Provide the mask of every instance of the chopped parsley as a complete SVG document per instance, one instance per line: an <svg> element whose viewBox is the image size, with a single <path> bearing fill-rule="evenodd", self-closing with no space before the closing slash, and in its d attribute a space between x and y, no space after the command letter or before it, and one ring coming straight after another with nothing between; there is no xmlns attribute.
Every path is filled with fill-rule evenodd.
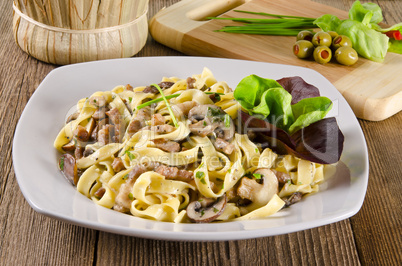
<svg viewBox="0 0 402 266"><path fill-rule="evenodd" d="M254 173L253 176L257 179L261 179L262 175L257 173Z"/></svg>
<svg viewBox="0 0 402 266"><path fill-rule="evenodd" d="M129 192L128 197L130 200L134 200L134 197L132 193L130 193Z"/></svg>
<svg viewBox="0 0 402 266"><path fill-rule="evenodd" d="M205 184L203 185L207 184L204 178L201 178L200 180L202 184Z"/></svg>
<svg viewBox="0 0 402 266"><path fill-rule="evenodd" d="M65 170L64 169L64 157L61 157L59 161L59 166L61 171Z"/></svg>
<svg viewBox="0 0 402 266"><path fill-rule="evenodd" d="M205 214L205 210L202 209L201 212L201 217Z"/></svg>
<svg viewBox="0 0 402 266"><path fill-rule="evenodd" d="M132 97L127 98L129 99L129 103L133 102L132 101Z"/></svg>
<svg viewBox="0 0 402 266"><path fill-rule="evenodd" d="M125 180L127 179L129 175L127 174L123 176L122 179Z"/></svg>
<svg viewBox="0 0 402 266"><path fill-rule="evenodd" d="M229 114L225 114L224 119L224 123L226 128L229 128L230 126L230 118Z"/></svg>
<svg viewBox="0 0 402 266"><path fill-rule="evenodd" d="M130 160L131 161L135 159L135 157L131 152L127 150L126 152L125 150L125 152L129 158Z"/></svg>
<svg viewBox="0 0 402 266"><path fill-rule="evenodd" d="M213 210L214 213L217 213L219 210L218 209L214 207Z"/></svg>
<svg viewBox="0 0 402 266"><path fill-rule="evenodd" d="M204 177L205 175L205 173L201 171L198 171L196 174L196 178L200 179Z"/></svg>

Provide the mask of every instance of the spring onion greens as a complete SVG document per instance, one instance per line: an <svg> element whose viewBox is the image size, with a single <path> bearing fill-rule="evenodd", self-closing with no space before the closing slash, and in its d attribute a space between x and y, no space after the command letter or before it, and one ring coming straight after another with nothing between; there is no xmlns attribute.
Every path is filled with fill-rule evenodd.
<svg viewBox="0 0 402 266"><path fill-rule="evenodd" d="M154 103L157 103L164 100L162 97L161 98L157 98L146 102L142 104L137 106L137 110L141 109ZM169 99L174 98L180 96L180 94L173 94L171 95L165 96L166 99Z"/></svg>
<svg viewBox="0 0 402 266"><path fill-rule="evenodd" d="M164 100L162 97L161 98L157 98L146 102L142 104L137 106L137 110L141 109L152 104L157 103ZM182 94L173 94L171 95L165 96L166 99L176 98L177 97L181 95ZM224 95L224 93L214 92L203 92L208 95L212 94L219 95ZM130 101L131 102L132 98Z"/></svg>
<svg viewBox="0 0 402 266"><path fill-rule="evenodd" d="M172 110L170 105L162 90L159 86L160 85L155 84L151 84L151 86L154 86L158 90L162 97L165 103L171 117L173 123L176 128L178 127L178 124L175 116L174 115L173 110Z"/></svg>
<svg viewBox="0 0 402 266"><path fill-rule="evenodd" d="M313 24L315 18L304 17L300 16L292 16L273 14L261 12L256 12L237 10L233 11L244 13L258 15L276 17L272 19L248 18L238 18L216 17L208 17L208 19L225 20L231 20L231 21L244 23L244 25L236 26L225 26L215 32L239 33L248 34L270 35L283 36L296 36L301 30L317 28L317 25Z"/></svg>

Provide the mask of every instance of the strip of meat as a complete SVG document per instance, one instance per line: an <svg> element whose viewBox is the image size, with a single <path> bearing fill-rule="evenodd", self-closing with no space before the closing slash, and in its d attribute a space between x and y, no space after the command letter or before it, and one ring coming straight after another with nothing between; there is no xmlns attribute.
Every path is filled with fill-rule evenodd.
<svg viewBox="0 0 402 266"><path fill-rule="evenodd" d="M165 134L173 132L175 129L175 127L167 124L162 124L164 125L159 125L151 127L151 131L154 131L159 134Z"/></svg>
<svg viewBox="0 0 402 266"><path fill-rule="evenodd" d="M133 199L129 196L132 190L134 184L136 180L140 175L146 171L145 167L141 165L137 165L129 172L127 180L124 184L121 185L118 193L115 199L115 204L113 207L114 210L125 213L129 212L131 205L131 203Z"/></svg>
<svg viewBox="0 0 402 266"><path fill-rule="evenodd" d="M214 126L206 123L207 122L203 120L193 124L188 125L191 132L192 133L199 136L204 137L214 132L215 128Z"/></svg>
<svg viewBox="0 0 402 266"><path fill-rule="evenodd" d="M166 179L171 179L186 182L190 182L192 179L193 181L193 172L185 170L180 170L176 167L170 167L165 165L161 165L156 168L155 172L165 176Z"/></svg>
<svg viewBox="0 0 402 266"><path fill-rule="evenodd" d="M125 170L125 167L121 158L117 157L113 160L112 165L112 167L115 172L119 172L123 170L124 168Z"/></svg>
<svg viewBox="0 0 402 266"><path fill-rule="evenodd" d="M142 121L140 121L136 119L135 119L131 121L129 125L127 130L129 134L130 133L133 134L138 132L143 126L141 122Z"/></svg>
<svg viewBox="0 0 402 266"><path fill-rule="evenodd" d="M180 144L176 142L164 139L154 139L153 141L156 147L164 151L169 152L179 152L180 150Z"/></svg>
<svg viewBox="0 0 402 266"><path fill-rule="evenodd" d="M233 146L235 145L231 144L223 139L221 138L216 138L215 142L213 143L215 147L217 150L229 155L233 152L235 147Z"/></svg>
<svg viewBox="0 0 402 266"><path fill-rule="evenodd" d="M119 108L114 108L106 112L106 116L107 114L109 118L109 122L110 121L115 125L120 123L120 117L121 115L118 109Z"/></svg>
<svg viewBox="0 0 402 266"><path fill-rule="evenodd" d="M158 113L157 113L153 115L151 119L151 124L152 126L161 125L165 124L166 121L165 117Z"/></svg>
<svg viewBox="0 0 402 266"><path fill-rule="evenodd" d="M97 120L100 120L105 118L106 116L106 112L108 111L107 108L103 107L98 109L93 113L92 118L93 118Z"/></svg>
<svg viewBox="0 0 402 266"><path fill-rule="evenodd" d="M188 116L189 112L192 108L197 106L198 104L197 102L193 101L185 101L187 102L179 103L177 104L172 106L173 111L176 116L180 116L185 115L183 116Z"/></svg>
<svg viewBox="0 0 402 266"><path fill-rule="evenodd" d="M99 142L103 145L105 145L109 143L114 132L114 126L109 124L103 126L101 130L98 131L98 142Z"/></svg>

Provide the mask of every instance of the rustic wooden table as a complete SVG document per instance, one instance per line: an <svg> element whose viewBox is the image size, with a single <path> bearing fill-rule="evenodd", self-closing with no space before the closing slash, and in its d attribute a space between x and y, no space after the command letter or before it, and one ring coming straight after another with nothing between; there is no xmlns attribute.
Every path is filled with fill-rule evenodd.
<svg viewBox="0 0 402 266"><path fill-rule="evenodd" d="M127 264L150 265L177 264L199 265L262 265L267 264L294 265L402 265L401 210L401 186L402 162L401 148L402 112L384 121L378 122L359 121L368 143L370 165L369 183L365 200L361 210L354 216L347 220L309 230L278 236L238 241L212 242L188 242L158 241L118 235L84 228L46 217L33 211L24 198L18 186L13 169L12 156L12 144L14 131L19 118L29 98L46 75L58 66L43 63L25 54L14 42L12 31L12 1L0 0L0 7L0 94L0 265L114 265ZM382 7L386 23L391 24L402 21L402 0L372 0ZM177 52L161 45L149 38L145 47L137 56L141 57L152 56L181 55ZM153 16L157 11L179 0L150 0L149 17ZM315 0L347 11L354 0Z"/></svg>

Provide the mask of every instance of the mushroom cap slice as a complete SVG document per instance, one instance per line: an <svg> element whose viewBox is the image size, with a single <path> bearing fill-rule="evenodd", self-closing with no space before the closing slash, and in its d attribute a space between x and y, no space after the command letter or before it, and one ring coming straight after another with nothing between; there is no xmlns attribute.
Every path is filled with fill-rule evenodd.
<svg viewBox="0 0 402 266"><path fill-rule="evenodd" d="M220 216L225 208L227 202L226 195L223 195L223 196L219 198L211 204L204 206L203 205L200 201L194 201L189 204L187 208L187 215L193 222L198 223L208 223L213 221Z"/></svg>
<svg viewBox="0 0 402 266"><path fill-rule="evenodd" d="M274 195L278 193L278 180L276 176L273 171L267 168L259 168L254 171L254 174L258 174L262 182L261 184L254 179L250 179L246 177L243 177L239 186L237 190L237 194L243 199L247 199L253 202L243 209L248 212L265 205L271 200Z"/></svg>
<svg viewBox="0 0 402 266"><path fill-rule="evenodd" d="M61 156L59 160L59 168L68 181L73 185L76 185L78 182L78 177L76 161L74 157L70 154L66 153Z"/></svg>

